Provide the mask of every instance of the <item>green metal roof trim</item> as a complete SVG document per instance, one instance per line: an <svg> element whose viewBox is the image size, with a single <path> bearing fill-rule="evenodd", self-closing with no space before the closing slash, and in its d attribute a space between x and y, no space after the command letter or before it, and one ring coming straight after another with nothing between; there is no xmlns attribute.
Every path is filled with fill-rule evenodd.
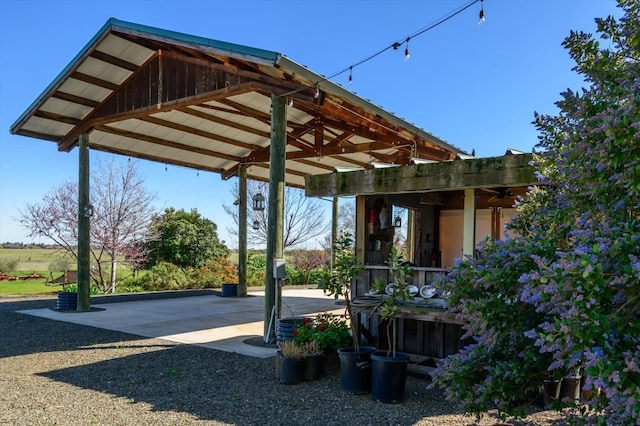
<svg viewBox="0 0 640 426"><path fill-rule="evenodd" d="M235 53L243 57L254 57L260 62L267 61L276 65L281 55L279 53L261 49L190 35L182 33L110 18L70 62L11 126L11 133L15 133L25 119L43 103L47 96L63 83L64 77L79 65L81 60L87 56L110 32L136 33L141 36L160 40L164 39L194 47L206 47L213 50L223 51L229 53Z"/></svg>
<svg viewBox="0 0 640 426"><path fill-rule="evenodd" d="M276 52L251 47L187 34L129 22L112 18L108 21L106 26L111 26L114 31L125 32L135 31L146 37L150 35L161 39L165 38L192 46L199 47L205 46L209 48L230 53L236 53L244 56L248 56L272 62L276 61L280 54Z"/></svg>

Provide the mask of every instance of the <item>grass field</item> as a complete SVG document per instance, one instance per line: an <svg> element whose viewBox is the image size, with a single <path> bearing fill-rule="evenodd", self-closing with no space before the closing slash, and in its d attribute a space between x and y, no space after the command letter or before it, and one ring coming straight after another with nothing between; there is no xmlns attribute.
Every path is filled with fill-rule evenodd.
<svg viewBox="0 0 640 426"><path fill-rule="evenodd" d="M33 248L25 249L8 249L0 248L0 259L17 260L18 262L16 271L9 271L8 275L25 276L33 272L49 277L49 265L57 258L62 257L62 253L58 250L50 249ZM49 286L45 285L46 278L44 279L36 279L8 281L4 280L0 281L0 295L20 295L31 294L54 293L62 289L60 286Z"/></svg>
<svg viewBox="0 0 640 426"><path fill-rule="evenodd" d="M58 258L62 257L62 252L52 249L28 248L30 249L10 249L0 248L0 259L17 260L18 262L17 269L20 271L26 271L30 272L35 271L42 273L47 272L51 262Z"/></svg>

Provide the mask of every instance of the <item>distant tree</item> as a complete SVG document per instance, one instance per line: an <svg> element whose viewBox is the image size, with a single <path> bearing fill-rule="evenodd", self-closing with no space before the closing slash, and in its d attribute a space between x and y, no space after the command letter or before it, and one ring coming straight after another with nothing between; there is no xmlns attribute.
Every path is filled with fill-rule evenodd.
<svg viewBox="0 0 640 426"><path fill-rule="evenodd" d="M299 249L289 252L290 264L300 273L302 280L302 284L309 284L309 280L312 271L327 265L328 258L327 257L327 252L323 250L310 250Z"/></svg>
<svg viewBox="0 0 640 426"><path fill-rule="evenodd" d="M219 240L217 233L217 225L210 220L203 217L194 209L189 212L168 207L163 214L154 217L149 228L149 234L155 236L146 243L149 256L149 263L153 265L163 262L172 263L183 268L190 267L198 268L204 265L207 260L219 257L228 258L229 251L225 244Z"/></svg>
<svg viewBox="0 0 640 426"><path fill-rule="evenodd" d="M340 231L346 232L352 235L355 235L355 220L356 216L355 211L355 199L343 199L339 201L338 216L338 227Z"/></svg>
<svg viewBox="0 0 640 426"><path fill-rule="evenodd" d="M286 187L285 194L283 244L285 249L304 244L321 235L328 229L325 222L323 206L320 199L306 197L303 191L299 189ZM268 223L267 208L263 211L254 211L249 204L247 214L248 220L247 239L249 244L261 245L267 242L267 227ZM264 197L268 206L268 183L253 181L247 181L248 197L250 201L252 196L260 192ZM236 226L228 228L228 232L233 236L238 237L238 219L239 209L237 204L227 205L223 203L223 208L227 214L231 216ZM231 191L235 200L239 199L239 188L236 184ZM254 229L254 223L256 224L258 229Z"/></svg>
<svg viewBox="0 0 640 426"><path fill-rule="evenodd" d="M136 161L116 162L113 158L106 162L99 161L95 173L91 174L91 189L90 198L94 213L91 219L91 252L94 267L91 271L91 278L95 285L103 291L115 292L116 282L117 259L143 236L153 213L152 203L153 197L144 186L144 180L139 173ZM20 222L28 231L30 237L44 237L52 240L54 244L77 260L78 222L78 182L68 181L55 187L46 194L40 203L27 204L26 208L19 212ZM109 280L106 279L103 268L105 257L110 267ZM142 257L143 253L138 253L137 257Z"/></svg>

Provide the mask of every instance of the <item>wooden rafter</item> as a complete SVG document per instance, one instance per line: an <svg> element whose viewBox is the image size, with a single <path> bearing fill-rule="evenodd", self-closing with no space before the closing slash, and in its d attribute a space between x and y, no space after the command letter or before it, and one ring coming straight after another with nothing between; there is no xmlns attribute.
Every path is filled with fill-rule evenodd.
<svg viewBox="0 0 640 426"><path fill-rule="evenodd" d="M148 135L116 128L111 126L98 126L96 130L120 136L151 143L162 146L173 148L216 158L216 157L235 162L239 162L241 159L240 157L232 156L218 151L206 149L155 137Z"/></svg>

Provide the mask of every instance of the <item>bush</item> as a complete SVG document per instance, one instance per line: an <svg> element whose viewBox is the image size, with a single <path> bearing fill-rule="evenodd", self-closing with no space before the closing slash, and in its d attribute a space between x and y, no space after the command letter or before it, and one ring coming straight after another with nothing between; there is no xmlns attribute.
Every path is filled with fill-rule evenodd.
<svg viewBox="0 0 640 426"><path fill-rule="evenodd" d="M0 259L0 272L3 273L7 273L12 271L16 271L18 260L16 259Z"/></svg>
<svg viewBox="0 0 640 426"><path fill-rule="evenodd" d="M66 257L58 257L51 261L48 267L48 271L52 273L55 272L63 272L69 270L70 270L70 266L71 264L70 260Z"/></svg>
<svg viewBox="0 0 640 426"><path fill-rule="evenodd" d="M262 253L254 252L248 253L247 266L247 287L261 287L265 285L266 275L266 255Z"/></svg>
<svg viewBox="0 0 640 426"><path fill-rule="evenodd" d="M166 262L162 262L150 269L145 275L141 277L141 281L140 285L151 290L177 290L189 288L190 282L184 270L173 264Z"/></svg>
<svg viewBox="0 0 640 426"><path fill-rule="evenodd" d="M220 257L215 259L206 261L204 266L195 269L191 267L188 271L188 277L192 287L190 288L219 288L225 283L234 283L238 282L237 271L237 266L228 259Z"/></svg>

